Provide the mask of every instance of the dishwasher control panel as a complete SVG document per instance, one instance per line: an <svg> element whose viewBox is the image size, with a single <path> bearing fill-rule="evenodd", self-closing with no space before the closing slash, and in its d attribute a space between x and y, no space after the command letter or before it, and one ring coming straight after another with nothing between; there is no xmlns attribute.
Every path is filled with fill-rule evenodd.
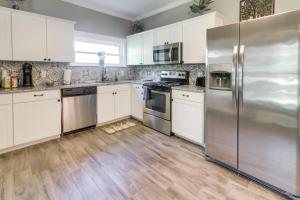
<svg viewBox="0 0 300 200"><path fill-rule="evenodd" d="M70 88L62 89L62 96L64 97L79 96L84 95L88 95L97 94L97 87L95 86L91 86L93 87L86 87Z"/></svg>

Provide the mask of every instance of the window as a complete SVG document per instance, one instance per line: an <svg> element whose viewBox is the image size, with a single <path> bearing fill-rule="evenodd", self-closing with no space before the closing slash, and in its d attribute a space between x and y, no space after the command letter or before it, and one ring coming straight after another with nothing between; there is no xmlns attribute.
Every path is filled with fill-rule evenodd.
<svg viewBox="0 0 300 200"><path fill-rule="evenodd" d="M125 54L124 50L125 44L125 39L109 37L105 36L88 33L80 32L76 32L75 37L74 49L75 51L75 63L72 65L78 65L99 66L99 59L97 53L100 52L106 52L105 60L106 66L125 66Z"/></svg>

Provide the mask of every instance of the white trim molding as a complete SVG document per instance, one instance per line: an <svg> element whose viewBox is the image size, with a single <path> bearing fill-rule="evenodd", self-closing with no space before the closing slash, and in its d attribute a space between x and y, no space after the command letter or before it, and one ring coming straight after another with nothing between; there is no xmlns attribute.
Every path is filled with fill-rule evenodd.
<svg viewBox="0 0 300 200"><path fill-rule="evenodd" d="M135 19L127 15L124 15L120 13L107 9L104 8L95 4L88 2L87 2L80 0L60 0L64 2L65 2L82 7L86 8L102 13L116 17L127 20L131 21L135 21Z"/></svg>
<svg viewBox="0 0 300 200"><path fill-rule="evenodd" d="M173 2L166 5L157 9L151 11L139 16L135 17L130 16L128 15L122 14L118 12L108 9L102 7L96 4L88 2L86 2L82 0L61 0L61 1L76 5L82 7L86 8L102 13L116 17L127 20L132 21L141 20L146 18L172 9L180 6L186 3L192 2L192 0L174 0Z"/></svg>
<svg viewBox="0 0 300 200"><path fill-rule="evenodd" d="M160 8L149 12L142 15L136 17L135 20L141 20L158 14L172 9L180 6L186 3L192 2L192 0L179 0L175 1Z"/></svg>

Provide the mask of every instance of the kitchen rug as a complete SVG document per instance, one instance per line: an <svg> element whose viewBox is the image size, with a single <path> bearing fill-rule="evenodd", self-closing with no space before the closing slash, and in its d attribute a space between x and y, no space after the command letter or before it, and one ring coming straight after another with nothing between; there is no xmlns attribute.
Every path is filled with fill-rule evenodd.
<svg viewBox="0 0 300 200"><path fill-rule="evenodd" d="M119 122L118 122L101 127L101 131L102 129L105 133L109 134L113 134L119 131L123 131L122 130L136 126L137 124L131 121L127 120Z"/></svg>

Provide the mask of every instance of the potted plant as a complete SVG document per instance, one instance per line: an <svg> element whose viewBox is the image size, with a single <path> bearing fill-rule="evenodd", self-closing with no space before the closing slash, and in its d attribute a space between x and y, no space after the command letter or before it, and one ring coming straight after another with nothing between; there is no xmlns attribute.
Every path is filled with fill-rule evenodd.
<svg viewBox="0 0 300 200"><path fill-rule="evenodd" d="M190 6L190 9L191 13L200 15L204 14L204 12L211 10L209 7L214 1L212 0L194 0L193 5Z"/></svg>

